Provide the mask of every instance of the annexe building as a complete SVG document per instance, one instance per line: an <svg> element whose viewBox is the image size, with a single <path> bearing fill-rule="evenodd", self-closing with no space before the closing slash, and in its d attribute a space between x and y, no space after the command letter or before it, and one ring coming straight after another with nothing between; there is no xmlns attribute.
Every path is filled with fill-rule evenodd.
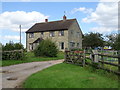
<svg viewBox="0 0 120 90"><path fill-rule="evenodd" d="M27 51L31 51L35 49L39 44L41 40L43 40L47 38L51 39L52 41L56 43L57 47L59 50L60 51L64 51L66 47L67 49L76 48L82 48L82 35L83 35L79 25L76 19L67 19L67 18L64 14L63 19L63 20L56 21L52 21L48 22L48 19L45 19L45 22L39 23L37 23L31 27L27 32L26 30L26 45Z"/></svg>

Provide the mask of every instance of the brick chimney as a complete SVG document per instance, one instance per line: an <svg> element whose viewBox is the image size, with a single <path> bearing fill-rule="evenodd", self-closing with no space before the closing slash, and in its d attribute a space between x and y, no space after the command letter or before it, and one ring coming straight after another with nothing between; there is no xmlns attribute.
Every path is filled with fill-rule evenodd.
<svg viewBox="0 0 120 90"><path fill-rule="evenodd" d="M63 18L64 21L68 18L64 15Z"/></svg>
<svg viewBox="0 0 120 90"><path fill-rule="evenodd" d="M45 22L48 22L48 19L45 19Z"/></svg>

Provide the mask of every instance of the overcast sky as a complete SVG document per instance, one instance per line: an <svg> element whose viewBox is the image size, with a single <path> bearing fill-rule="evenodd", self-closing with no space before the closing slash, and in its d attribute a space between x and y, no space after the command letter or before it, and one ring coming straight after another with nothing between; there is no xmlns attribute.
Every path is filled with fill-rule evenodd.
<svg viewBox="0 0 120 90"><path fill-rule="evenodd" d="M22 2L17 2L18 0L10 0L13 2L8 2L6 1L11 1L9 0L1 0L4 2L0 3L1 7L0 12L1 10L0 19L0 26L1 34L0 38L3 39L0 41L4 44L10 41L11 40L15 42L19 42L19 25L22 25L22 42L25 46L26 41L25 32L27 30L33 25L36 23L43 22L47 17L49 21L54 21L63 19L64 11L66 12L67 19L71 19L76 18L81 28L83 33L94 32L98 32L104 34L108 34L117 32L118 24L118 3L116 2L101 2L104 0L100 0L98 3L98 0L95 1L97 2L48 2L45 0L46 2L32 2L32 0L19 0ZM56 0L51 0L54 1ZM113 0L108 0L111 1Z"/></svg>

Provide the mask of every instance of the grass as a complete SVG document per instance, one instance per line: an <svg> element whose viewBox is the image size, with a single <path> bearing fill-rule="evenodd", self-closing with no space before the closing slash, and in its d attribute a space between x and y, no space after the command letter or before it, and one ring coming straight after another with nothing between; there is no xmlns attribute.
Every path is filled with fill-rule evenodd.
<svg viewBox="0 0 120 90"><path fill-rule="evenodd" d="M28 78L24 83L23 86L23 88L118 88L118 81L116 80L114 80L108 77L104 76L91 72L85 68L82 67L69 64L62 63L62 64L55 65L46 69L43 70L34 74L29 77Z"/></svg>
<svg viewBox="0 0 120 90"><path fill-rule="evenodd" d="M35 57L33 52L28 52L27 51L26 56L24 60L6 60L0 61L1 64L2 62L1 66L7 66L17 64L24 63L33 62L42 61L55 60L63 59L64 57L64 53L63 52L59 52L57 56L58 57Z"/></svg>

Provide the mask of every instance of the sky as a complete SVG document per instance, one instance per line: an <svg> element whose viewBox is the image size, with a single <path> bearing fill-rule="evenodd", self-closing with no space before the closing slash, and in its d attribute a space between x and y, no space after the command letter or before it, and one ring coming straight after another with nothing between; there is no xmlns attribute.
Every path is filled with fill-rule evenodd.
<svg viewBox="0 0 120 90"><path fill-rule="evenodd" d="M10 42L8 41L19 42L19 30L20 32L19 25L23 26L22 27L22 43L25 47L26 45L26 40L25 31L26 31L36 23L44 22L47 17L48 19L48 21L53 21L62 20L64 13L67 17L67 19L71 19L76 18L78 22L83 33L83 34L91 32L97 32L101 33L105 35L107 34L116 33L118 29L118 3L116 2L101 2L103 1L99 2L33 2L30 0L21 0L21 2L16 1L8 2L2 1L4 2L0 3L1 8L0 9L0 22L3 22L1 23L0 24L0 39L3 45L4 44ZM6 0L8 1L10 0Z"/></svg>

